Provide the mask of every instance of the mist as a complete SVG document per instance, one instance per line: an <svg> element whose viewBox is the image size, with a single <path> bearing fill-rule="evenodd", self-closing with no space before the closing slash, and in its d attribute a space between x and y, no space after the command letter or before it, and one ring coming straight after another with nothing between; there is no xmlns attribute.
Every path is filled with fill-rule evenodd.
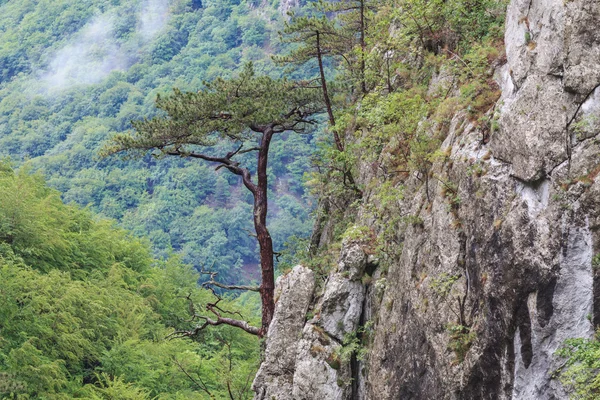
<svg viewBox="0 0 600 400"><path fill-rule="evenodd" d="M164 29L170 17L168 0L145 0L136 18L137 22L134 32L126 42L118 42L115 37L114 27L116 18L108 12L95 17L78 32L74 36L72 41L54 54L46 69L38 73L42 91L51 91L63 90L76 85L94 84L101 81L114 71L124 71L136 62L138 49L150 41Z"/></svg>
<svg viewBox="0 0 600 400"><path fill-rule="evenodd" d="M146 0L143 5L140 21L138 25L138 33L146 40L150 40L164 28L168 21L170 15L169 14L168 0Z"/></svg>

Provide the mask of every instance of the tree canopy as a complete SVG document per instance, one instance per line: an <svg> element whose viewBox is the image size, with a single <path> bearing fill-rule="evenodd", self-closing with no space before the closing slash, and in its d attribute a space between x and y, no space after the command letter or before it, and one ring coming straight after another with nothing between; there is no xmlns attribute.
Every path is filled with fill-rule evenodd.
<svg viewBox="0 0 600 400"><path fill-rule="evenodd" d="M164 340L175 331L192 327L188 313L189 297L195 305L214 301L211 292L197 288L198 274L175 258L163 262L151 259L147 243L116 227L113 222L96 218L88 211L62 203L57 192L47 187L42 178L23 169L16 173L5 163L0 163L0 281L0 397L14 399L39 398L68 399L148 399L157 397L167 399L228 399L228 385L241 398L249 398L249 383L257 365L257 343L253 338L226 327L205 332L198 343L176 339ZM221 308L234 307L252 321L257 319L256 297L246 295L234 300L224 299Z"/></svg>
<svg viewBox="0 0 600 400"><path fill-rule="evenodd" d="M302 83L285 79L276 79L263 75L256 75L250 62L237 77L230 79L218 78L210 82L205 82L205 88L195 92L183 92L176 89L172 95L165 97L157 96L156 107L165 112L166 115L132 122L137 134L121 134L113 137L110 145L106 147L105 154L134 149L144 150L157 149L166 154L177 152L183 156L192 155L194 146L212 147L222 141L243 144L256 140L256 133L262 132L265 126L270 125L274 132L279 133L287 131L306 132L308 127L316 123L313 115L321 110L321 101L315 90ZM242 148L236 154L251 151L253 148Z"/></svg>
<svg viewBox="0 0 600 400"><path fill-rule="evenodd" d="M225 324L238 327L249 333L262 336L266 333L274 314L274 259L273 241L267 226L268 204L268 174L269 152L274 135L289 131L299 133L305 132L312 125L316 123L314 116L323 110L321 97L316 90L305 83L256 75L251 64L247 64L239 76L229 79L219 78L212 82L205 83L205 88L197 92L182 92L176 89L173 95L166 98L157 97L157 107L164 111L166 115L133 123L136 133L132 135L123 134L115 136L105 150L105 155L125 151L144 151L155 149L164 155L195 158L216 164L216 169L224 169L241 177L244 185L252 195L254 228L260 251L260 268L261 282L259 288L251 289L260 292L262 305L262 323L260 328L249 326L247 322L226 317L216 302L206 305L206 310L214 315L215 319L200 317L204 322L199 328L187 333L192 337L207 326ZM257 154L256 162L251 170L234 157L252 152ZM221 142L235 146L225 154L214 155L214 147ZM211 279L211 285L238 290L241 286L226 286ZM256 172L256 179L252 178L252 170ZM249 143L251 147L243 147Z"/></svg>

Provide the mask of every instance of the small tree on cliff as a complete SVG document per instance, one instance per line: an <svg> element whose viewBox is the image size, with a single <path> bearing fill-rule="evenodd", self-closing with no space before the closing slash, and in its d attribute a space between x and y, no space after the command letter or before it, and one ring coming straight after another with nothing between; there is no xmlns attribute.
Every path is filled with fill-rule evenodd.
<svg viewBox="0 0 600 400"><path fill-rule="evenodd" d="M217 170L223 169L241 177L244 185L252 193L254 226L260 250L261 284L256 290L260 293L262 304L262 324L260 328L251 326L245 321L224 317L224 313L215 302L206 308L215 318L201 317L204 322L200 329L210 325L226 324L240 328L252 334L263 336L266 332L274 314L274 254L272 240L267 227L268 200L267 195L268 179L267 170L270 144L275 135L286 131L303 132L316 121L311 117L323 109L318 91L293 81L255 75L251 64L247 64L238 77L229 80L217 79L198 92L182 92L176 89L173 95L165 98L157 97L156 105L165 115L132 123L136 132L132 134L120 134L113 137L103 153L107 155L123 152L156 150L160 154L198 159L215 164ZM256 152L255 179L248 167L242 165L239 156L251 152ZM252 290L253 288L216 284L223 288ZM218 154L217 148L230 147L224 154Z"/></svg>
<svg viewBox="0 0 600 400"><path fill-rule="evenodd" d="M341 166L329 166L332 170L343 173L343 185L352 188L356 194L361 194L348 167L344 141L345 133L337 127L331 95L326 77L324 63L325 58L341 59L345 60L348 70L352 72L355 67L352 53L356 40L355 27L338 23L327 15L331 8L335 12L349 12L355 8L343 9L324 1L313 3L310 15L297 15L293 12L289 12L290 20L286 22L284 30L280 34L281 42L296 44L288 54L274 57L275 61L281 64L303 64L316 59L319 71L318 83L322 93L324 105L328 115L329 123L337 152L335 156ZM361 87L364 87L364 52L361 52L362 68ZM361 31L361 43L364 43L364 31Z"/></svg>
<svg viewBox="0 0 600 400"><path fill-rule="evenodd" d="M343 152L344 146L335 128L336 123L334 115L333 108L326 78L323 59L327 57L342 56L347 48L343 45L348 40L341 35L335 24L324 15L318 16L297 16L293 13L289 13L291 19L286 22L284 31L280 32L281 42L298 44L300 45L286 55L273 57L275 61L279 63L304 64L313 59L317 59L319 70L319 80L330 125L333 131L335 144L338 151Z"/></svg>

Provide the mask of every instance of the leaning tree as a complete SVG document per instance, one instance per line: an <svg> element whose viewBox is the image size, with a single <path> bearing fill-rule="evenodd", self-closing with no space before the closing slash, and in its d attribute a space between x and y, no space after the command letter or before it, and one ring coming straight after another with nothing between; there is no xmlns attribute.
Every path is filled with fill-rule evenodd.
<svg viewBox="0 0 600 400"><path fill-rule="evenodd" d="M202 160L214 164L217 170L223 169L241 177L244 185L253 195L253 220L260 251L261 285L256 289L260 294L262 305L262 324L260 328L252 326L245 321L227 317L217 304L208 304L207 309L214 317L201 317L204 322L199 328L211 325L231 325L261 337L266 333L274 313L274 251L271 237L267 228L268 200L267 196L268 180L267 167L269 159L269 147L276 134L290 131L302 133L315 123L314 116L323 110L322 99L317 91L300 82L255 75L252 64L247 64L239 76L231 79L220 79L205 84L205 88L197 92L184 92L176 90L168 97L157 97L156 106L164 112L157 117L133 122L135 132L115 135L104 149L104 155L126 152L145 152L152 150L158 155L185 157ZM242 164L240 155L256 152L256 165L252 168ZM249 289L248 287L230 287L219 283L220 288ZM218 149L229 148L220 154ZM252 176L252 170L256 171L256 177ZM212 276L211 283L216 283Z"/></svg>

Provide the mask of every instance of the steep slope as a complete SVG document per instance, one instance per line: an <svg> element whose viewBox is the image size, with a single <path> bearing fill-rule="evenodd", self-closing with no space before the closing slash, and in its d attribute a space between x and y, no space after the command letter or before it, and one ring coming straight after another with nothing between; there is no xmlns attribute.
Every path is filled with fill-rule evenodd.
<svg viewBox="0 0 600 400"><path fill-rule="evenodd" d="M425 175L414 172L399 181L372 162L359 162L357 170L364 190L352 230L346 233L338 263L315 293L309 284L304 292L283 290L280 301L290 303L286 296L295 296L296 314L306 313L305 323L290 322L286 329L272 329L268 336L266 358L253 385L259 399L565 399L569 394L555 377L565 363L555 353L568 337L590 337L600 320L598 273L592 266L593 255L600 251L600 173L599 106L600 1L512 0L507 9L505 39L506 59L496 64L494 77L502 92L500 100L486 114L490 124L480 125L469 116L470 107L453 110L440 150ZM429 93L441 88L453 91L452 69L440 67L429 85ZM279 282L282 287L295 287L312 272L300 266ZM337 222L330 219L323 230L321 244L326 243ZM378 239L387 237L387 251L378 251ZM363 129L357 140L366 140L374 133ZM420 127L439 126L439 121L421 122ZM401 189L382 196L382 187ZM273 368L279 360L286 360L285 369ZM302 300L313 297L311 305Z"/></svg>
<svg viewBox="0 0 600 400"><path fill-rule="evenodd" d="M254 374L258 359L258 339L228 327L218 328L202 335L197 342L173 339L173 331L194 329L195 324L189 315L189 299L200 305L197 311L202 314L201 305L214 300L212 292L197 287L198 274L175 257L163 262L151 258L149 245L116 226L113 221L100 220L88 211L61 203L58 191L48 188L40 175L31 175L24 169L14 173L7 163L0 162L0 398L5 399L205 399L226 398L233 391L243 398L248 398L250 376ZM256 296L243 296L235 300L224 300L220 306L235 309L253 320L259 315ZM200 384L190 376L199 376Z"/></svg>

